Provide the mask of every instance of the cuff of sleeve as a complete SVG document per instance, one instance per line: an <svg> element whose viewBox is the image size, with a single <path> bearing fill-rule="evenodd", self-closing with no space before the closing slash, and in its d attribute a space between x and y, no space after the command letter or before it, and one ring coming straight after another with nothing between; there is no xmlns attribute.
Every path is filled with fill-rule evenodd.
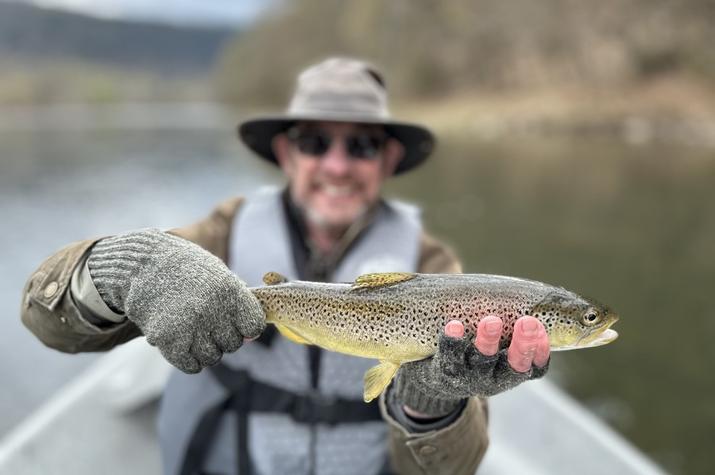
<svg viewBox="0 0 715 475"><path fill-rule="evenodd" d="M452 413L461 403L462 399L458 397L447 399L440 399L434 394L426 394L424 385L417 383L410 378L398 374L392 386L389 394L394 398L410 408L425 414L433 415L438 417L444 415Z"/></svg>
<svg viewBox="0 0 715 475"><path fill-rule="evenodd" d="M76 268L71 278L70 287L70 291L73 299L81 311L82 317L86 319L89 323L96 325L104 325L114 323L121 323L125 321L126 317L111 310L102 299L93 282L87 265L88 257L85 256L82 263Z"/></svg>
<svg viewBox="0 0 715 475"><path fill-rule="evenodd" d="M380 399L380 407L383 418L393 428L397 444L403 444L408 448L417 464L428 473L473 474L487 449L488 439L485 401L475 397L468 399L465 406L460 412L452 423L440 429L422 433L410 433L389 413L384 392Z"/></svg>
<svg viewBox="0 0 715 475"><path fill-rule="evenodd" d="M442 429L416 434L410 433L403 427L388 413L384 393L380 398L380 409L385 420L393 429L394 442L407 447L416 463L427 473L473 474L476 470L486 451L489 444L489 437L487 431L486 402L477 397L469 398L464 408L453 422Z"/></svg>
<svg viewBox="0 0 715 475"><path fill-rule="evenodd" d="M389 386L388 393L385 398L387 411L394 419L398 423L410 433L423 433L431 431L439 430L452 424L461 414L467 403L467 398L456 403L456 407L450 412L441 417L432 418L425 421L420 421L409 416L405 412L402 404L395 399L391 394L392 386Z"/></svg>

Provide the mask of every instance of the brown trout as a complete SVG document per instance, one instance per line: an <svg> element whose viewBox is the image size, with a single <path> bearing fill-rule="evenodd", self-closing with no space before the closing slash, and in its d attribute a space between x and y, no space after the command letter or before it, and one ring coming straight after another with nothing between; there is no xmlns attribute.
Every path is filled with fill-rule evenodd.
<svg viewBox="0 0 715 475"><path fill-rule="evenodd" d="M504 323L500 347L505 348L509 345L515 322L520 316L531 315L539 319L547 329L551 350L566 350L599 346L613 341L619 335L610 328L619 318L608 308L562 288L520 278L481 274L431 274L397 273L366 274L357 278L354 283L344 284L289 281L278 273L269 272L264 277L265 286L250 288L262 305L269 323L274 324L284 336L297 343L317 345L325 349L355 356L378 359L380 363L365 373L364 400L368 402L378 396L390 382L402 364L430 357L436 352L440 333L450 320L460 320L464 325L466 334L473 338L480 319L488 315L500 316Z"/></svg>

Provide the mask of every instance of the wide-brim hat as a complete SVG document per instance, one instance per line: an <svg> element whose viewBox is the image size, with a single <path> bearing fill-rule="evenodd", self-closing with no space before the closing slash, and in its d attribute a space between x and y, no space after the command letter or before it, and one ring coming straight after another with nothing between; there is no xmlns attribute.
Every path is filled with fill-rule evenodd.
<svg viewBox="0 0 715 475"><path fill-rule="evenodd" d="M395 170L395 174L403 173L421 164L431 153L435 145L435 137L425 126L392 119L389 112L384 80L377 69L363 61L347 58L329 58L303 71L298 77L295 91L286 112L281 115L254 117L238 125L238 135L244 144L264 159L277 164L271 145L273 138L287 129L293 124L300 121L331 121L383 125L387 134L399 141L404 146L404 156Z"/></svg>

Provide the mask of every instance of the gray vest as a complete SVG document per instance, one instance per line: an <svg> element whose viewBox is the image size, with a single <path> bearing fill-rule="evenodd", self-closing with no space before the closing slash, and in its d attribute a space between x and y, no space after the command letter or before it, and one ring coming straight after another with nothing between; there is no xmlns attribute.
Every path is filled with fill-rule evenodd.
<svg viewBox="0 0 715 475"><path fill-rule="evenodd" d="M279 413L252 413L249 417L249 449L255 471L260 474L308 473L312 450L315 474L351 473L360 474L376 473L383 465L387 454L387 426L380 421L347 424L311 426L297 423L288 415ZM230 248L233 259L231 269L251 286L260 286L264 272L275 271L293 279L297 278L285 216L279 191L264 191L249 199L243 205L235 221ZM350 282L363 273L387 271L417 271L421 226L417 209L401 203L389 202L380 207L373 222L342 260L334 275L336 282ZM165 473L176 474L184 456L184 450L199 418L208 409L219 403L227 395L208 370L192 376L174 370L166 388L159 417L159 434ZM276 336L270 346L248 343L236 353L225 355L222 361L229 367L248 370L254 379L297 393L310 392L307 347ZM322 394L358 400L362 398L363 375L376 361L329 352L324 352L317 391ZM209 473L236 473L236 416L229 412L223 418L204 468Z"/></svg>

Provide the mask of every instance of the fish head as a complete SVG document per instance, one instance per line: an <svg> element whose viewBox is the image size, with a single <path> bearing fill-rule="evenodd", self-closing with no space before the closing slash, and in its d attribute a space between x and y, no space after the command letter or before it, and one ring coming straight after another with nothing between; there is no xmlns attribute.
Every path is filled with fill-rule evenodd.
<svg viewBox="0 0 715 475"><path fill-rule="evenodd" d="M552 351L586 348L604 345L618 338L618 333L610 328L620 317L604 305L568 292L550 294L531 309L531 314L542 322L549 336L549 342Z"/></svg>

